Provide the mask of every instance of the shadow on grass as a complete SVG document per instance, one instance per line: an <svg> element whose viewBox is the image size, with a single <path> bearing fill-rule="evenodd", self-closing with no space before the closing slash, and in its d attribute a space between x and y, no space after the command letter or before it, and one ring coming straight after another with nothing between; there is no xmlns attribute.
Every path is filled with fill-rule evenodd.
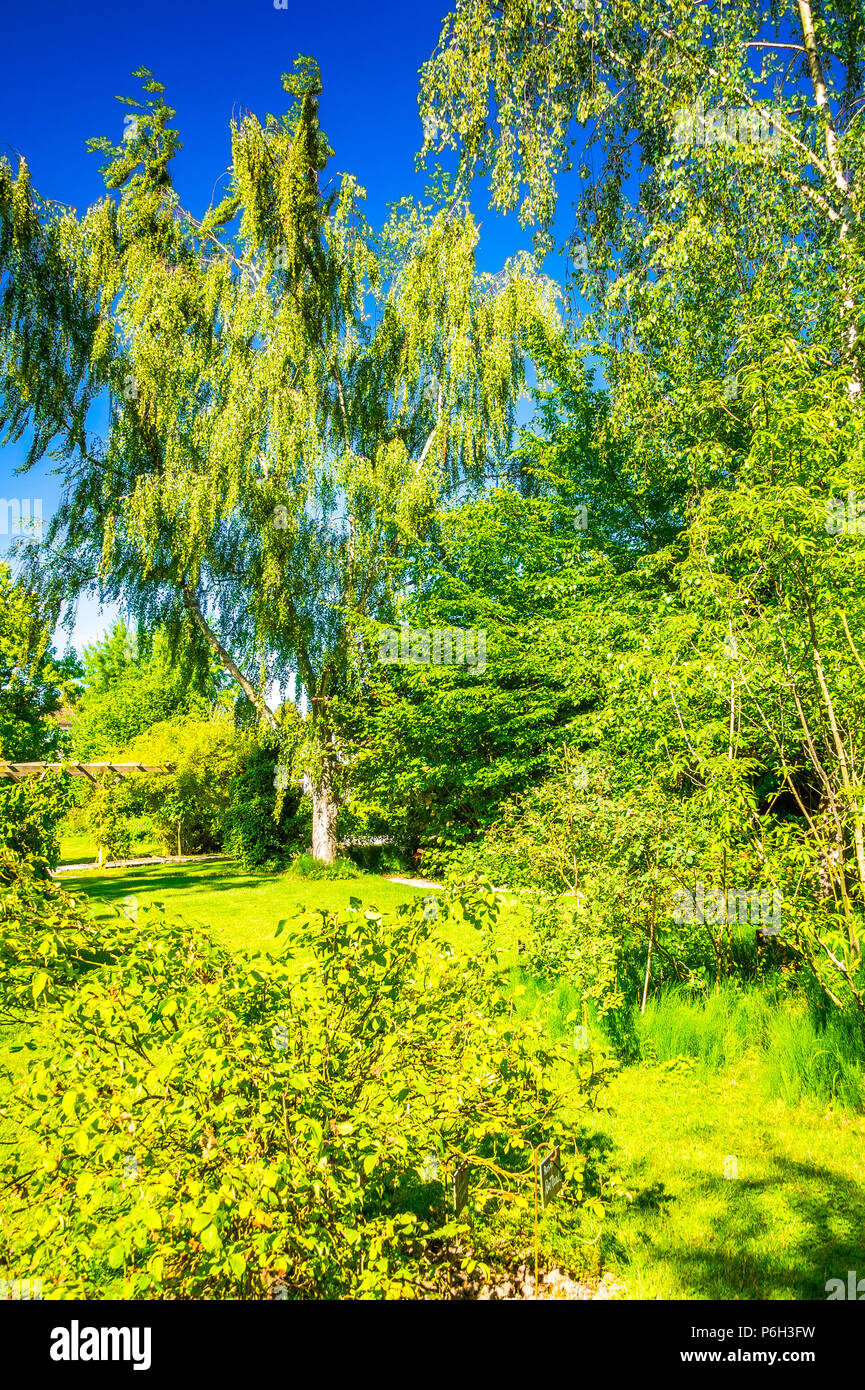
<svg viewBox="0 0 865 1390"><path fill-rule="evenodd" d="M123 911L127 898L140 897L146 905L146 910L203 929L230 932L235 939L238 927L247 926L253 935L246 946L234 939L233 948L257 950L268 944L278 920L284 918L295 927L318 920L320 911L341 911L349 904L327 901L331 883L291 878L287 874L264 871L245 871L226 862L206 866L154 866L96 875L70 876L66 888L88 899L97 914ZM348 884L352 894L361 897L365 906L392 912L394 904L380 898L366 880Z"/></svg>
<svg viewBox="0 0 865 1390"><path fill-rule="evenodd" d="M707 1298L791 1298L801 1300L826 1301L826 1280L838 1276L846 1282L848 1269L865 1270L865 1216L862 1186L814 1163L803 1163L772 1155L773 1174L758 1180L710 1180L699 1185L702 1193L713 1196L719 1187L730 1188L728 1210L717 1225L717 1248L687 1248L676 1252L678 1266L686 1268L697 1295ZM803 1228L792 1248L782 1251L778 1247L779 1228L783 1229L783 1215L766 1200L778 1186L794 1189L786 1201L787 1214L794 1215ZM845 1230L840 1229L846 1215L850 1226Z"/></svg>
<svg viewBox="0 0 865 1390"><path fill-rule="evenodd" d="M164 893L220 892L269 887L288 890L293 897L305 895L313 897L325 887L349 885L354 893L368 890L367 878L382 878L377 874L365 875L356 880L319 880L288 876L287 872L249 871L229 868L224 862L194 871L185 866L141 866L92 874L64 875L62 882L68 887L74 887L94 898L106 900L127 896L132 887L156 897Z"/></svg>
<svg viewBox="0 0 865 1390"><path fill-rule="evenodd" d="M660 1180L636 1191L630 1210L619 1208L605 1239L604 1259L612 1258L625 1270L638 1249L640 1262L667 1268L695 1300L775 1300L826 1301L826 1280L839 1277L846 1283L849 1269L865 1276L865 1192L860 1184L818 1164L798 1161L774 1152L763 1159L770 1171L761 1177L728 1179L709 1175L693 1183L684 1195L669 1194ZM686 1230L686 1207L694 1208L695 1229Z"/></svg>
<svg viewBox="0 0 865 1390"><path fill-rule="evenodd" d="M132 888L159 899L161 895L168 893L188 894L195 891L220 892L244 889L278 881L279 875L229 872L221 865L218 872L199 871L192 873L179 869L162 873L136 868L118 872L117 877L105 875L100 878L68 875L68 882L94 899L108 901L128 896Z"/></svg>

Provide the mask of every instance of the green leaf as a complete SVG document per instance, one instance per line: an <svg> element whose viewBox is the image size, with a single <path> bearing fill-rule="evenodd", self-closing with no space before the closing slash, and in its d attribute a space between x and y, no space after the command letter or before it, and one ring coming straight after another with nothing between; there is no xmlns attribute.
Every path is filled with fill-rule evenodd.
<svg viewBox="0 0 865 1390"><path fill-rule="evenodd" d="M204 1249L211 1253L215 1253L221 1249L222 1243L217 1227L212 1223L204 1227L200 1234L199 1238Z"/></svg>

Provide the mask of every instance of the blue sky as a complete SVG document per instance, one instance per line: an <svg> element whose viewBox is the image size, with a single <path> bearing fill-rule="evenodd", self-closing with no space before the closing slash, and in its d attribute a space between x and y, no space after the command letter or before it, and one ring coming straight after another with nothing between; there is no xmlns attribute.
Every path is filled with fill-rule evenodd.
<svg viewBox="0 0 865 1390"><path fill-rule="evenodd" d="M113 99L118 94L137 96L141 88L130 72L144 63L164 83L185 145L173 168L182 202L194 212L205 210L230 157L229 120L238 109L281 112L288 101L279 79L300 52L318 59L323 75L322 122L335 151L332 170L353 172L368 190L367 212L374 224L384 219L387 203L405 194L422 192L427 180L414 172L414 156L423 136L417 106L418 70L436 46L446 0L356 4L340 0L276 10L272 0L148 1L144 4L42 2L38 5L7 7L0 67L0 148L14 163L19 153L27 159L34 185L43 195L83 210L104 192L98 170L102 157L85 150L86 138L103 134L120 141L125 108ZM50 461L22 478L13 472L24 456L22 443L0 449L0 496L42 499L43 517L51 514L58 495L60 479L50 476ZM503 219L487 208L485 190L477 189L476 211L481 224L480 269L496 271L507 256L531 243L514 218ZM116 617L84 602L72 637L76 646L95 639ZM0 559L10 543L0 535Z"/></svg>

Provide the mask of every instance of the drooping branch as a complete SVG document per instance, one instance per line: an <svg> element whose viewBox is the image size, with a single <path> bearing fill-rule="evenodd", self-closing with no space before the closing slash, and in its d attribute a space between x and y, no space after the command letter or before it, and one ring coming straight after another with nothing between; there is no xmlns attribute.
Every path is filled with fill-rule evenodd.
<svg viewBox="0 0 865 1390"><path fill-rule="evenodd" d="M191 585L187 583L183 590L183 601L186 608L227 671L229 672L264 720L273 731L278 731L277 720L263 698L241 671L229 653L221 643L205 619L198 599Z"/></svg>

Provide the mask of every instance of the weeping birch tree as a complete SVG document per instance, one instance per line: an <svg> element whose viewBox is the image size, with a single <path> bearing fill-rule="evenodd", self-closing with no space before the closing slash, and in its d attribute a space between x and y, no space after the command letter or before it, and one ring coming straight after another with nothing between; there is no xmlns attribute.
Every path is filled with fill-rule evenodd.
<svg viewBox="0 0 865 1390"><path fill-rule="evenodd" d="M865 13L861 1L731 0L712 6L679 0L457 0L442 25L438 48L422 69L420 101L426 136L422 152L457 150L462 177L488 175L492 204L537 228L542 242L550 245L559 192L566 187L575 207L575 228L568 241L575 283L599 309L593 326L603 325L609 341L627 348L642 340L644 294L655 285L668 300L671 280L680 281L675 329L686 329L707 360L715 346L708 330L699 341L689 320L705 315L707 330L723 315L716 294L694 304L695 263L717 260L726 273L720 288L738 311L782 236L821 249L807 306L846 372L849 397L859 400L865 371L861 310L865 173ZM762 254L730 255L730 246L753 225L763 234ZM729 353L736 345L735 324L727 322L719 347ZM802 286L788 273L784 290L802 297Z"/></svg>
<svg viewBox="0 0 865 1390"><path fill-rule="evenodd" d="M181 145L162 86L143 68L141 101L129 100L122 141L90 141L105 157L106 195L80 216L35 194L25 165L0 164L2 424L8 440L32 433L25 468L51 453L65 478L61 505L27 559L31 578L53 608L89 589L149 625L161 623L201 635L277 737L280 719L267 693L296 671L310 703L302 761L313 790L313 852L326 863L335 857L340 766L340 710L358 697L367 660L361 633L390 612L393 567L405 542L428 529L441 499L484 475L509 446L530 335L554 330L556 309L545 283L519 258L495 278L476 273L478 231L464 202L401 202L377 236L363 215L364 191L350 175L325 181L331 150L319 122L320 75L314 60L300 57L282 83L292 101L282 117L245 114L231 124L232 159L221 198L199 218L183 208L172 180L171 162ZM94 407L107 401L108 433L99 440L90 427Z"/></svg>

